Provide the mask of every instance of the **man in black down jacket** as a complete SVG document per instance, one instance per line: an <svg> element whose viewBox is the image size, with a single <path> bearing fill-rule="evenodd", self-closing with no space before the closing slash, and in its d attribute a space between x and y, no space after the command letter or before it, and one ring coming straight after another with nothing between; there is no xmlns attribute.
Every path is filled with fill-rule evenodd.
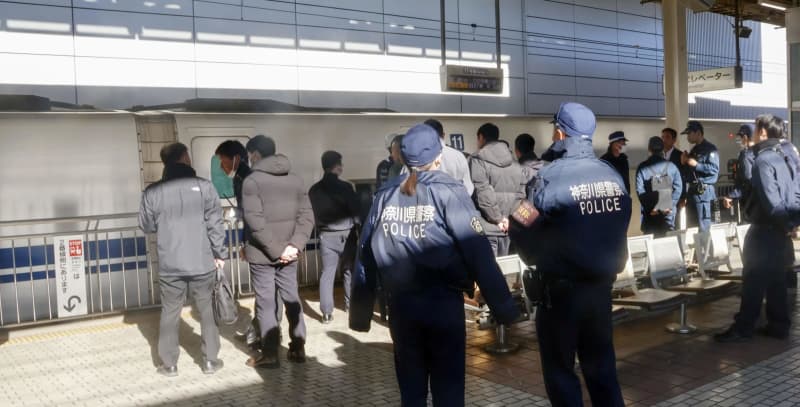
<svg viewBox="0 0 800 407"><path fill-rule="evenodd" d="M248 360L249 367L279 367L278 350L280 343L280 329L275 316L275 294L276 286L284 303L290 328L289 360L298 363L306 361L304 347L306 332L297 281L297 261L299 253L305 248L313 227L314 219L310 203L301 178L290 172L290 163L287 157L281 154L275 154L275 144L272 139L259 135L248 141L246 148L252 164L252 172L245 180L243 186L244 217L250 229L250 234L247 239L246 256L250 264L256 297L256 315L259 321L262 339L261 354Z"/></svg>
<svg viewBox="0 0 800 407"><path fill-rule="evenodd" d="M515 202L525 198L525 186L526 180L522 169L513 156L507 144L499 140L499 130L497 126L491 123L486 123L479 128L477 134L477 143L480 150L470 157L470 173L475 189L473 197L480 212L486 223L484 230L492 246L495 256L503 256L509 253L508 218Z"/></svg>
<svg viewBox="0 0 800 407"><path fill-rule="evenodd" d="M320 279L320 306L322 314L322 322L326 324L333 320L332 312L334 307L333 290L334 280L338 266L342 263L342 270L345 295L345 307L349 309L351 265L349 261L342 262L343 258L352 258L355 253L344 253L347 241L353 227L358 224L359 208L359 202L352 185L339 179L343 170L341 154L335 151L326 151L321 158L324 174L322 179L310 188L309 195L318 231L323 270ZM356 245L351 245L354 250Z"/></svg>

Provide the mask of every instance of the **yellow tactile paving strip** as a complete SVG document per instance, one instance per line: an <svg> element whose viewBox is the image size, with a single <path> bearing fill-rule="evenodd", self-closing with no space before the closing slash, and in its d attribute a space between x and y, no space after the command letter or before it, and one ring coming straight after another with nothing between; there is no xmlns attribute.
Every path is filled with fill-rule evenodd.
<svg viewBox="0 0 800 407"><path fill-rule="evenodd" d="M86 334L94 334L111 331L136 327L136 323L116 322L97 325L82 326L70 329L62 329L54 328L54 330L49 332L34 333L28 334L22 333L18 336L12 335L14 330L6 342L0 343L0 347L40 342ZM187 309L181 313L181 318L191 318L191 311Z"/></svg>
<svg viewBox="0 0 800 407"><path fill-rule="evenodd" d="M135 325L119 322L121 323L115 323L93 326L89 326L72 329L55 331L53 332L42 333L9 338L9 340L1 345L0 346L5 346L40 342L50 340L63 338L83 334L92 334L111 331L115 330L135 327Z"/></svg>

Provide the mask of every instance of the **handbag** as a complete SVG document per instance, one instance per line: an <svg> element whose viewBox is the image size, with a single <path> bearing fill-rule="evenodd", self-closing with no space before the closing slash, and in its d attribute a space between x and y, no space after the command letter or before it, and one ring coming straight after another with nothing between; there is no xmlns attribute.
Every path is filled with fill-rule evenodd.
<svg viewBox="0 0 800 407"><path fill-rule="evenodd" d="M238 319L238 305L235 299L231 285L221 267L216 269L216 280L213 291L213 307L214 317L217 325L233 325Z"/></svg>

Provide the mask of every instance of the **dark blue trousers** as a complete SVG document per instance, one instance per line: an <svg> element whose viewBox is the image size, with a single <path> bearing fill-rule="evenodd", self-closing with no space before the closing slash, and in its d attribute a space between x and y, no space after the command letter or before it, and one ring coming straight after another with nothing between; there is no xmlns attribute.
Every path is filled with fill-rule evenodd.
<svg viewBox="0 0 800 407"><path fill-rule="evenodd" d="M465 351L466 345L463 294L450 289L442 289L441 291L431 292L406 293L398 295L392 295L389 300L389 324L394 346L395 368L401 395L402 406L408 407L426 406L429 383L434 406L463 406L465 386Z"/></svg>
<svg viewBox="0 0 800 407"><path fill-rule="evenodd" d="M617 378L615 352L613 346L611 304L611 283L573 283L569 285L549 286L550 306L538 306L536 325L543 373L547 394L554 407L583 405L581 386L579 379L575 372L575 358L577 354L593 406L625 406Z"/></svg>
<svg viewBox="0 0 800 407"><path fill-rule="evenodd" d="M687 220L688 226L697 226L700 231L708 231L712 222L711 203L710 201L703 201L695 200L695 198L690 196L687 201Z"/></svg>
<svg viewBox="0 0 800 407"><path fill-rule="evenodd" d="M789 331L790 321L788 307L786 269L793 262L794 252L791 239L785 232L779 229L753 224L748 231L745 240L743 250L743 273L742 296L739 312L735 316L735 328L740 334L748 336L753 334L756 322L760 314L762 301L766 296L766 313L768 328L772 332L784 334Z"/></svg>

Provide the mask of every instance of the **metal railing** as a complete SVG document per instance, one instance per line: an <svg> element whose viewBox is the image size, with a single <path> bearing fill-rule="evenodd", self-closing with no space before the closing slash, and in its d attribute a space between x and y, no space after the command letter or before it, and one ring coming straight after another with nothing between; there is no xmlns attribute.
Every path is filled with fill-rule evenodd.
<svg viewBox="0 0 800 407"><path fill-rule="evenodd" d="M61 236L80 235L83 240L83 271L86 283L86 316L159 306L160 300L158 281L158 264L154 237L150 238L137 226L137 212L113 215L25 220L0 222L0 327L27 325L76 318L59 316L58 299L60 286L56 270L56 239ZM243 228L241 220L227 217L224 222L229 255L225 270L238 296L250 296L254 294L249 264L240 256ZM312 237L298 260L298 286L303 287L317 285L321 270L317 238ZM20 233L7 233L7 231L19 229L47 229L47 232Z"/></svg>
<svg viewBox="0 0 800 407"><path fill-rule="evenodd" d="M228 248L229 255L226 263L225 270L238 296L248 296L253 295L252 278L248 262L241 255L243 231L243 222L238 218L226 217L224 221L226 230L226 244ZM321 261L319 253L319 241L316 236L312 236L299 256L298 263L298 287L307 287L317 285L321 274Z"/></svg>
<svg viewBox="0 0 800 407"><path fill-rule="evenodd" d="M155 261L150 254L147 236L137 227L137 213L83 217L73 217L0 222L0 230L4 232L22 228L30 230L47 229L48 232L9 233L0 235L0 327L47 322L65 318L58 315L63 312L58 308L59 286L56 263L55 241L61 236L81 236L83 241L81 252L83 259L82 267L85 280L85 297L78 300L85 302L87 316L131 309L152 307L158 304L155 281Z"/></svg>

